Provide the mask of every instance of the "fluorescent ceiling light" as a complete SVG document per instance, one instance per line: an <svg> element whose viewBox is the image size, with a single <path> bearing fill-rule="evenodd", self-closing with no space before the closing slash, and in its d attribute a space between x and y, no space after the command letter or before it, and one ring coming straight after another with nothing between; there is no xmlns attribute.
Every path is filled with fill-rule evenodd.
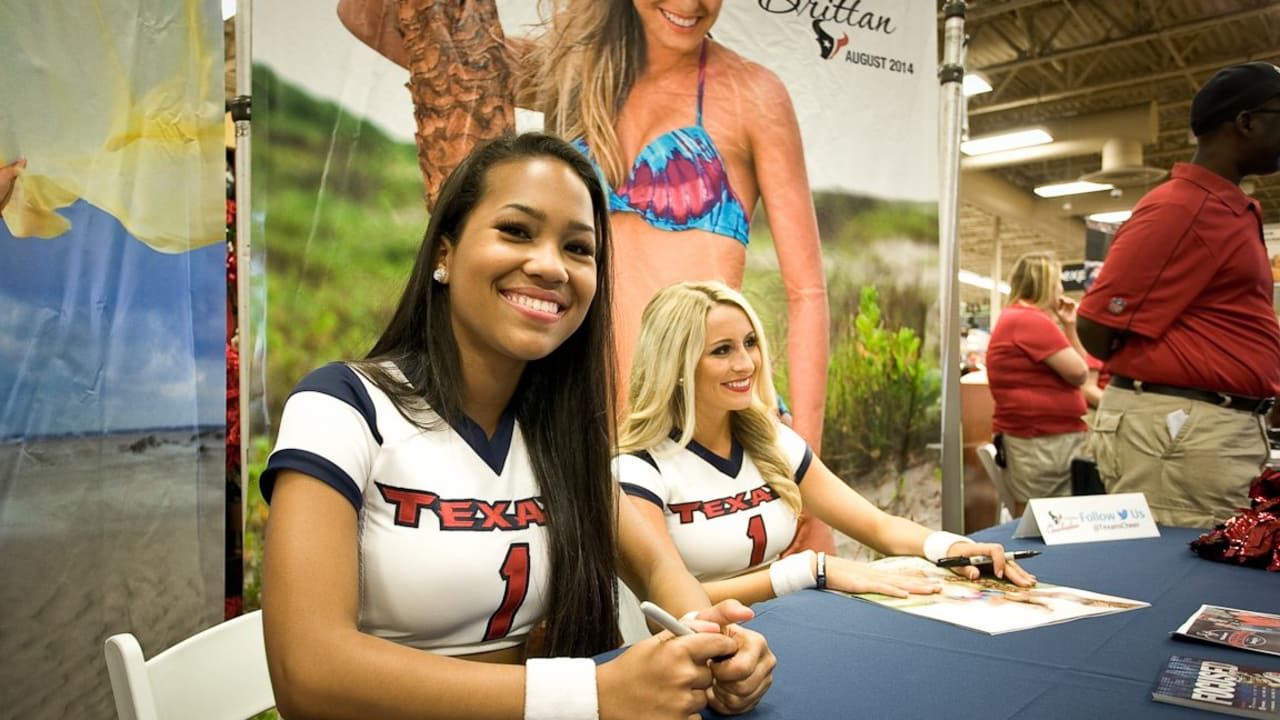
<svg viewBox="0 0 1280 720"><path fill-rule="evenodd" d="M981 73L966 73L963 78L962 87L962 94L967 97L992 91L992 87L989 81Z"/></svg>
<svg viewBox="0 0 1280 720"><path fill-rule="evenodd" d="M987 136L962 142L960 148L965 155L978 155L1033 146L1053 142L1053 137L1043 129L1035 128Z"/></svg>
<svg viewBox="0 0 1280 720"><path fill-rule="evenodd" d="M989 290L995 286L995 282L989 277L979 275L970 271L962 269L958 271L957 278L959 282ZM1006 282L999 282L999 291L1007 296L1010 292L1010 285Z"/></svg>
<svg viewBox="0 0 1280 720"><path fill-rule="evenodd" d="M222 16L224 21L235 15L237 0L221 0L222 12Z"/></svg>
<svg viewBox="0 0 1280 720"><path fill-rule="evenodd" d="M1103 223L1117 224L1122 223L1129 219L1132 213L1131 209L1122 211L1102 212L1088 215L1085 219Z"/></svg>
<svg viewBox="0 0 1280 720"><path fill-rule="evenodd" d="M1072 181L1060 183L1042 185L1034 188L1035 194L1041 197L1051 198L1113 189L1114 185L1084 181Z"/></svg>

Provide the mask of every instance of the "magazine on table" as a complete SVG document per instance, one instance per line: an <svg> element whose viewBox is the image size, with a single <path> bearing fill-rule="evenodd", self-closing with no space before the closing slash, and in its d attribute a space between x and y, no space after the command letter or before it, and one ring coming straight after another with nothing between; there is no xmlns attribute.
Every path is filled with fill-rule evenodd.
<svg viewBox="0 0 1280 720"><path fill-rule="evenodd" d="M1280 665L1269 669L1186 655L1172 655L1162 669L1152 690L1153 700L1187 707L1250 718L1280 719Z"/></svg>
<svg viewBox="0 0 1280 720"><path fill-rule="evenodd" d="M1040 582L1029 588L1021 588L1005 580L984 576L972 581L918 557L888 557L870 564L884 570L922 573L940 581L942 585L941 593L900 598L873 593L844 594L916 615L987 633L992 635L1044 626L1095 616L1149 607L1147 602L1102 594L1080 589Z"/></svg>
<svg viewBox="0 0 1280 720"><path fill-rule="evenodd" d="M1176 638L1205 642L1268 654L1280 656L1280 614L1210 605L1203 605L1173 633Z"/></svg>

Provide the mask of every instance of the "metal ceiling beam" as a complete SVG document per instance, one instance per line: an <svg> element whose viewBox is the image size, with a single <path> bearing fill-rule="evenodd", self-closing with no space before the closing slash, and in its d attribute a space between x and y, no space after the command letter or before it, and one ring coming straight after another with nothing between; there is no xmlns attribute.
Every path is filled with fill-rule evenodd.
<svg viewBox="0 0 1280 720"><path fill-rule="evenodd" d="M1061 2L1061 0L1008 0L1004 2L973 2L966 11L966 21L971 24L976 21L980 21L1018 10L1045 4ZM945 18L941 10L936 17L940 22Z"/></svg>
<svg viewBox="0 0 1280 720"><path fill-rule="evenodd" d="M1163 72L1144 74L1121 80L1093 85L1080 87L1048 94L1032 96L987 106L969 109L967 114L971 117L985 115L1039 104L1059 101L1117 89L1135 85L1179 77L1188 72L1198 73L1216 70L1226 66L1259 60L1267 60L1280 57L1280 51L1273 51L1255 55L1249 55L1224 58Z"/></svg>
<svg viewBox="0 0 1280 720"><path fill-rule="evenodd" d="M1111 40L1068 48L1038 56L1013 60L981 67L976 69L986 73L996 73L1015 70L1025 67L1063 60L1086 54L1116 49L1121 47L1159 40L1162 34L1171 35L1181 34L1220 26L1224 23L1250 19L1261 15L1280 12L1280 3L1247 10L1213 16L1156 30L1127 36Z"/></svg>

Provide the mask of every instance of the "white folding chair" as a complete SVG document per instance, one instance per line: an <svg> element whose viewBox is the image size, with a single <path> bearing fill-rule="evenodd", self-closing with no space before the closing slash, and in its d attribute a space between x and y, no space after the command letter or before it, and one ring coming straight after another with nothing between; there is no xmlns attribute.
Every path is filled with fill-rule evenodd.
<svg viewBox="0 0 1280 720"><path fill-rule="evenodd" d="M1007 522L1012 519L1012 513L1015 506L1003 477L1003 470L996 462L996 449L994 444L986 443L976 448L976 453L979 459L996 489L1000 500L1000 523Z"/></svg>
<svg viewBox="0 0 1280 720"><path fill-rule="evenodd" d="M113 635L105 641L105 652L110 680L120 720L166 720L174 717L189 720L245 720L276 705L268 672L260 611L254 611L207 629L146 660L135 636L130 633Z"/></svg>

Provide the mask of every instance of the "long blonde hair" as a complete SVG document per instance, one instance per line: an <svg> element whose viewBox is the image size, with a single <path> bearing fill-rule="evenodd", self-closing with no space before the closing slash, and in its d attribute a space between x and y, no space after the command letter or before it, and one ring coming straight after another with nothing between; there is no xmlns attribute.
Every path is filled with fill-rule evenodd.
<svg viewBox="0 0 1280 720"><path fill-rule="evenodd" d="M642 69L645 56L644 32L631 0L543 0L540 7L544 30L524 55L518 75L517 104L543 112L546 130L567 139L583 139L611 186L617 187L625 180L626 170L614 123L633 84Z"/></svg>
<svg viewBox="0 0 1280 720"><path fill-rule="evenodd" d="M1024 300L1044 309L1050 309L1061 281L1061 266L1053 252L1037 251L1024 254L1018 258L1010 278L1010 296L1016 300Z"/></svg>
<svg viewBox="0 0 1280 720"><path fill-rule="evenodd" d="M767 345L758 316L740 293L719 282L684 282L664 288L653 297L644 310L628 394L629 413L619 428L620 452L650 451L668 437L674 427L682 431L677 443L683 448L692 440L695 424L696 368L704 352L707 314L717 305L737 307L746 314L757 338L761 361L754 378L751 404L747 409L731 412L731 432L755 463L765 481L786 504L798 513L801 507L800 493L792 469L778 445L776 411L777 403Z"/></svg>

